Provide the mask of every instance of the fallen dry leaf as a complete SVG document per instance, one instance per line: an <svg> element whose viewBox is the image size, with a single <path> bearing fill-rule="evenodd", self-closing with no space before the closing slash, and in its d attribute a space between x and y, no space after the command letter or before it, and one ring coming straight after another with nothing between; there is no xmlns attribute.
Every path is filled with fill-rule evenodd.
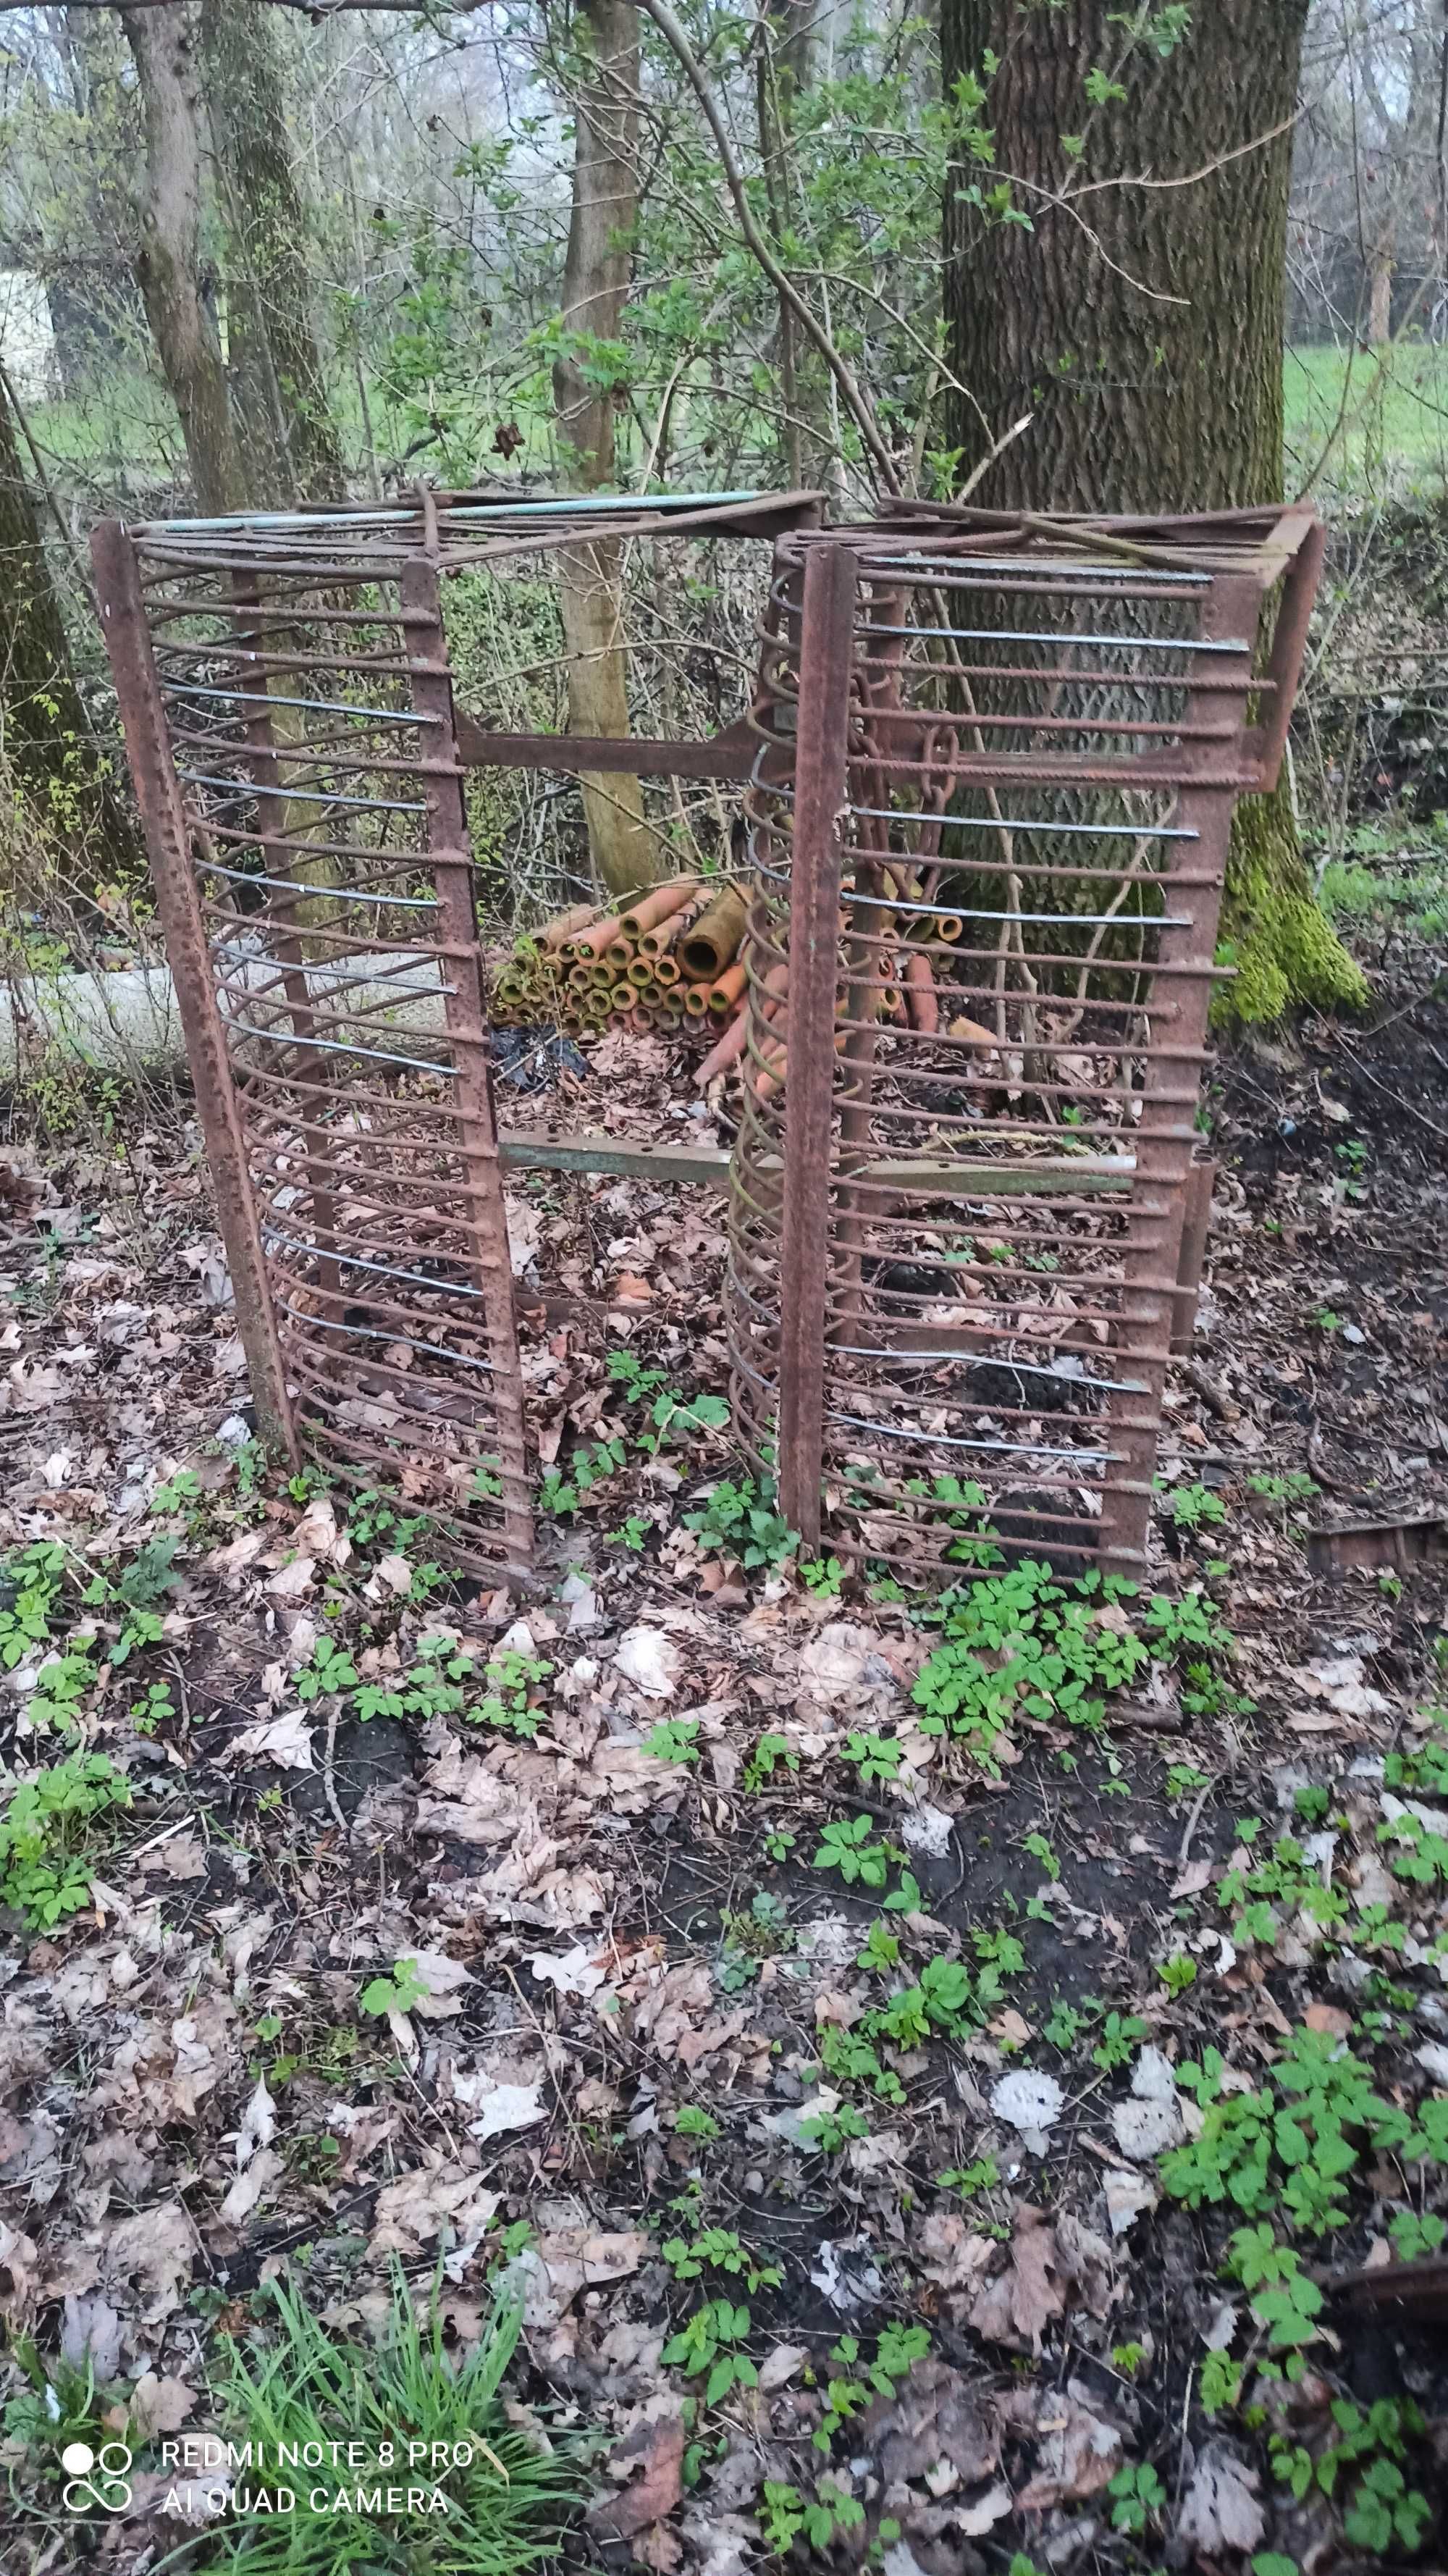
<svg viewBox="0 0 1448 2576"><path fill-rule="evenodd" d="M933 2213L922 2224L918 2245L927 2277L947 2291L961 2290L977 2282L997 2251L996 2241L971 2230L959 2212L944 2210Z"/></svg>
<svg viewBox="0 0 1448 2576"><path fill-rule="evenodd" d="M551 1983L560 1995L589 1996L606 1981L605 1971L594 1964L587 1944L579 1943L563 1954L533 1953L527 1962L536 1981Z"/></svg>
<svg viewBox="0 0 1448 2576"><path fill-rule="evenodd" d="M162 1842L138 1856L142 1870L148 1874L159 1872L175 1881L182 1882L204 1876L208 1865L206 1848L198 1833L172 1833Z"/></svg>
<svg viewBox="0 0 1448 2576"><path fill-rule="evenodd" d="M1180 2144L1186 2134L1186 2121L1170 2063L1159 2049L1149 2046L1140 2050L1131 2079L1131 2099L1114 2106L1110 2119L1120 2153L1133 2162L1150 2163L1163 2152Z"/></svg>
<svg viewBox="0 0 1448 2576"><path fill-rule="evenodd" d="M246 2108L236 2139L236 2164L240 2170L248 2165L259 2149L269 2145L275 2130L275 2104L268 2090L264 2076L260 2076Z"/></svg>
<svg viewBox="0 0 1448 2576"><path fill-rule="evenodd" d="M676 1693L682 1663L680 1650L676 1642L661 1630L639 1624L625 1632L615 1652L614 1661L617 1670L647 1696L669 1699Z"/></svg>
<svg viewBox="0 0 1448 2576"><path fill-rule="evenodd" d="M891 2399L877 2401L864 2417L862 2429L877 2457L880 2477L886 2487L930 2475L931 2492L938 2497L955 2485L971 2486L994 2474L1001 2457L1001 2424L985 2373L974 2388L963 2373L941 2360L917 2362ZM948 2487L935 2473L943 2462L955 2473Z"/></svg>
<svg viewBox="0 0 1448 2576"><path fill-rule="evenodd" d="M1044 2328L1064 2313L1072 2292L1093 2316L1104 2317L1115 2295L1110 2252L1107 2242L1063 2211L1053 2224L1042 2209L1019 2203L1015 2212L1010 2257L1006 2269L980 2292L969 2313L970 2327L990 2340L1039 2354Z"/></svg>
<svg viewBox="0 0 1448 2576"><path fill-rule="evenodd" d="M220 2216L225 2225L237 2227L273 2188L285 2171L284 2158L271 2148L259 2148L232 2184L221 2205Z"/></svg>
<svg viewBox="0 0 1448 2576"><path fill-rule="evenodd" d="M610 2454L607 2464L610 2475L632 2479L618 2495L601 2497L590 2507L587 2519L595 2536L605 2543L629 2540L670 2515L681 2500L685 2428L677 2415L668 2415L638 2424ZM642 2473L635 2479L632 2472L641 2465Z"/></svg>
<svg viewBox="0 0 1448 2576"><path fill-rule="evenodd" d="M197 2401L195 2393L178 2377L160 2377L148 2370L135 2384L128 2405L130 2426L144 2438L176 2432L194 2411Z"/></svg>
<svg viewBox="0 0 1448 2576"><path fill-rule="evenodd" d="M1016 2129L1029 2152L1045 2154L1048 2130L1059 2120L1066 2099L1058 2080L1043 2072L1024 2068L1010 2071L991 2089L991 2106L996 2115Z"/></svg>
<svg viewBox="0 0 1448 2576"><path fill-rule="evenodd" d="M1102 2492L1123 2463L1123 2439L1119 2428L1095 2412L1095 2402L1079 2380L1069 2381L1064 2396L1056 2390L1022 2390L1006 2401L1006 2410L1022 2431L1033 2435L1037 2444L1036 2472L1015 2500L1021 2512L1048 2511L1063 2503L1083 2501Z"/></svg>
<svg viewBox="0 0 1448 2576"><path fill-rule="evenodd" d="M455 2239L454 2254L479 2242L499 2204L501 2194L488 2188L482 2178L435 2152L428 2162L383 2188L378 2195L369 2247L375 2259L395 2251L405 2258L415 2254L446 2225Z"/></svg>
<svg viewBox="0 0 1448 2576"><path fill-rule="evenodd" d="M546 2286L536 2275L529 2292L528 2323L554 2325L582 2289L610 2284L634 2273L653 2251L652 2239L638 2232L599 2233L586 2228L554 2230L540 2237L529 2271L539 2267L546 2276Z"/></svg>
<svg viewBox="0 0 1448 2576"><path fill-rule="evenodd" d="M96 2384L102 2386L117 2376L121 2352L121 2320L116 2308L99 2293L82 2296L69 2295L64 2302L60 2349L63 2360L78 2371L89 2365Z"/></svg>
<svg viewBox="0 0 1448 2576"><path fill-rule="evenodd" d="M1266 2516L1259 2500L1261 2480L1256 2470L1243 2463L1222 2442L1210 2442L1203 2447L1182 2501L1177 2526L1177 2539L1213 2560L1225 2552L1247 2554L1258 2548L1266 2531Z"/></svg>
<svg viewBox="0 0 1448 2576"><path fill-rule="evenodd" d="M541 2084L525 2085L495 2081L484 2086L470 2097L479 2115L469 2123L469 2135L481 2139L530 2127L547 2116L541 2096Z"/></svg>
<svg viewBox="0 0 1448 2576"><path fill-rule="evenodd" d="M462 2010L465 1999L461 1990L474 1982L470 1972L459 1962L442 1953L420 1949L409 1949L405 1956L425 1990L408 2007L426 2021L446 2018Z"/></svg>
<svg viewBox="0 0 1448 2576"><path fill-rule="evenodd" d="M343 1567L352 1555L352 1543L345 1533L338 1530L335 1506L330 1496L322 1495L312 1499L294 1528L287 1543L288 1553Z"/></svg>
<svg viewBox="0 0 1448 2576"><path fill-rule="evenodd" d="M229 1761L236 1758L262 1756L283 1768L307 1771L315 1770L312 1748L312 1730L300 1706L245 1730L231 1741L222 1758Z"/></svg>
<svg viewBox="0 0 1448 2576"><path fill-rule="evenodd" d="M199 2246L195 2225L186 2209L178 2201L137 2212L113 2226L105 2237L101 2255L109 2278L139 2283L150 2296L142 2320L147 2323L158 2322L180 2304L183 2283L189 2280Z"/></svg>
<svg viewBox="0 0 1448 2576"><path fill-rule="evenodd" d="M264 1588L274 1600L287 1601L302 1597L312 1588L317 1560L308 1556L297 1556L270 1578Z"/></svg>
<svg viewBox="0 0 1448 2576"><path fill-rule="evenodd" d="M1159 2203L1160 2194L1144 2176L1117 2169L1106 2172L1103 2189L1111 2236L1116 2237L1125 2235L1137 2218L1153 2210Z"/></svg>
<svg viewBox="0 0 1448 2576"><path fill-rule="evenodd" d="M1306 2027L1339 2040L1347 2040L1351 2035L1354 2025L1352 2015L1338 2007L1317 2002L1308 2005L1303 2018Z"/></svg>

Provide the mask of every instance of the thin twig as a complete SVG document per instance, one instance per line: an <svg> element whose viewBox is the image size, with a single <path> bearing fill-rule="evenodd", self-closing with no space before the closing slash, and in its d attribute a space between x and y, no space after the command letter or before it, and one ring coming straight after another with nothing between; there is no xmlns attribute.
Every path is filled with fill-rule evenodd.
<svg viewBox="0 0 1448 2576"><path fill-rule="evenodd" d="M340 1831L344 1844L350 1839L348 1824L338 1802L335 1784L335 1743L340 1703L334 1699L328 1718L324 1752L323 1775L324 1792L329 1809Z"/></svg>
<svg viewBox="0 0 1448 2576"><path fill-rule="evenodd" d="M726 127L703 70L684 29L667 0L642 0L643 6L675 56L697 98L719 155L724 177L746 245L823 360L854 419L886 491L897 495L901 489L898 473L869 400L847 362L772 253L755 220L742 171Z"/></svg>
<svg viewBox="0 0 1448 2576"><path fill-rule="evenodd" d="M1187 1817L1177 1858L1178 1871L1185 1867L1196 1828L1200 1820L1206 1801L1225 1775L1217 1774L1208 1779L1199 1792Z"/></svg>

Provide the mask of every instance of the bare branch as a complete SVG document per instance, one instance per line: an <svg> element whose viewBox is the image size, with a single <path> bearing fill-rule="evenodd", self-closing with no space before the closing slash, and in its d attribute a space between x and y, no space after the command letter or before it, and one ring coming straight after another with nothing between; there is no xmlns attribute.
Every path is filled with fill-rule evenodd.
<svg viewBox="0 0 1448 2576"><path fill-rule="evenodd" d="M744 178L726 124L685 31L667 0L640 0L642 5L672 50L698 100L719 154L726 182L746 246L825 363L855 423L886 491L897 495L901 488L898 473L870 402L848 364L782 268L759 229L749 205Z"/></svg>

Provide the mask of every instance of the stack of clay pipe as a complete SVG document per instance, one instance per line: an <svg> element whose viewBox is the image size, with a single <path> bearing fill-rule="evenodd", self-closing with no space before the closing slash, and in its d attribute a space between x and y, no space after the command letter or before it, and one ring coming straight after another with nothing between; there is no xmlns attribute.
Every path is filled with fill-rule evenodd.
<svg viewBox="0 0 1448 2576"><path fill-rule="evenodd" d="M837 1020L852 1013L925 1036L943 1035L993 1056L998 1042L993 1032L971 1017L945 1017L936 983L936 968L943 968L948 989L952 947L961 940L965 924L957 914L920 915L914 937L892 958L887 952L884 976L840 993L836 1005ZM775 1027L785 1019L789 968L777 961L766 975L758 998L756 1046L743 1064L743 1080L760 1103L781 1090L788 1071L785 1040ZM746 1055L746 1022L742 1010L733 1017L695 1075L699 1088ZM845 1052L847 1032L841 1029L835 1040L837 1054Z"/></svg>
<svg viewBox="0 0 1448 2576"><path fill-rule="evenodd" d="M492 1013L495 1025L528 1024L546 1017L571 1034L598 1032L611 1025L675 1036L694 1031L713 1040L694 1077L700 1088L746 1056L745 963L740 952L746 924L746 898L735 882L687 876L653 888L621 910L581 904L553 919L500 963L493 986ZM941 1034L944 1017L935 979L963 934L962 919L946 911L911 922L915 935L889 960L883 981L854 992L854 1009L924 1035ZM759 1001L760 1043L743 1065L744 1079L762 1101L781 1089L787 1075L786 1047L771 1025L784 1019L788 967L777 962L767 974ZM950 1018L943 1034L985 1049L995 1047L994 1033L972 1020ZM852 998L842 992L836 1015L848 1014Z"/></svg>
<svg viewBox="0 0 1448 2576"><path fill-rule="evenodd" d="M701 1035L730 1028L742 1011L746 969L739 954L746 918L745 894L730 880L701 880L690 875L653 888L620 910L580 904L551 921L503 962L495 978L491 1003L495 1025L526 1023L546 1015L572 1034L600 1031L610 1024L675 1036L696 1027Z"/></svg>

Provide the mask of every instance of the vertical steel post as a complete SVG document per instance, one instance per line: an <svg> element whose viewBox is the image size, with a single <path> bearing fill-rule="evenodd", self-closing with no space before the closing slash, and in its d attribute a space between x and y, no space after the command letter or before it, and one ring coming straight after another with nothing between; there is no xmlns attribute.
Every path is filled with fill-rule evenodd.
<svg viewBox="0 0 1448 2576"><path fill-rule="evenodd" d="M1147 1055L1135 1143L1135 1169L1123 1256L1122 1330L1134 1352L1130 1370L1143 1392L1111 1399L1105 1416L1118 1462L1107 1471L1102 1499L1099 1554L1108 1568L1139 1574L1143 1568L1168 1357L1172 1339L1189 1174L1196 1132L1191 1110L1166 1095L1180 1088L1181 1070L1170 1057ZM1172 978L1175 1010L1171 1042L1184 1054L1205 1047L1211 979L1245 726L1245 708L1233 738L1183 743L1193 773L1180 791L1173 822L1195 833L1196 840L1165 845L1175 860L1161 894L1182 926L1159 932L1159 963L1186 970ZM1261 594L1252 578L1219 574L1204 594L1198 642L1255 637ZM1186 726L1208 728L1206 695L1193 684L1209 671L1204 655L1187 677Z"/></svg>
<svg viewBox="0 0 1448 2576"><path fill-rule="evenodd" d="M1193 1163L1187 1175L1185 1210L1173 1307L1171 1350L1174 1356L1191 1352L1201 1279L1205 1261L1216 1166L1211 1162Z"/></svg>
<svg viewBox="0 0 1448 2576"><path fill-rule="evenodd" d="M802 600L786 1019L784 1198L782 1231L779 1462L780 1509L807 1547L818 1550L820 1529L832 1130L835 1076L835 1003L838 978L851 669L858 566L852 548L820 543L807 550Z"/></svg>
<svg viewBox="0 0 1448 2576"><path fill-rule="evenodd" d="M300 1450L271 1299L245 1144L191 860L188 837L146 620L134 550L120 521L99 522L90 539L100 610L213 1183L218 1223L228 1258L240 1340L247 1359L259 1436L300 1464Z"/></svg>
<svg viewBox="0 0 1448 2576"><path fill-rule="evenodd" d="M430 769L425 778L428 854L439 906L438 931L448 950L446 1017L456 1068L453 1087L464 1176L473 1188L466 1202L491 1361L491 1380L509 1569L526 1579L533 1564L532 1506L526 1467L523 1400L501 1165L494 1110L482 947L475 910L473 865L456 740L453 702L437 566L423 556L402 564L399 580L413 708L430 719L428 752L452 763L444 775Z"/></svg>
<svg viewBox="0 0 1448 2576"><path fill-rule="evenodd" d="M1313 516L1287 569L1265 676L1272 682L1273 693L1255 742L1260 764L1258 786L1269 793L1276 785L1287 746L1290 721L1305 652L1311 617L1326 551L1326 530L1322 522Z"/></svg>

